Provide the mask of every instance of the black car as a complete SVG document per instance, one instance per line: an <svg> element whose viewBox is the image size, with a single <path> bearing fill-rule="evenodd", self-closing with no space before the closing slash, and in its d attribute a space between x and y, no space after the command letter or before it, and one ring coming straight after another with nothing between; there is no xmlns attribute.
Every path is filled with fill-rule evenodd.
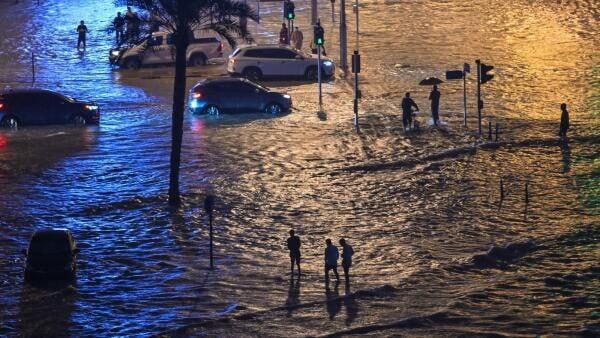
<svg viewBox="0 0 600 338"><path fill-rule="evenodd" d="M190 110L195 113L213 115L218 115L223 112L233 113L250 112L263 112L271 114L278 114L284 112L288 112L292 106L291 96L272 91L260 85L246 79L234 78L220 78L218 79L206 79L197 83L190 89L188 105Z"/></svg>
<svg viewBox="0 0 600 338"><path fill-rule="evenodd" d="M74 239L70 231L66 229L47 229L35 231L31 238L28 249L22 251L26 257L25 270L25 280L29 281L55 279L74 279L76 275L76 257L79 252Z"/></svg>
<svg viewBox="0 0 600 338"><path fill-rule="evenodd" d="M78 125L99 124L100 114L98 105L92 102L79 101L59 93L47 90L33 89L21 89L4 92L0 94L0 126L13 129L23 126L32 125L71 124Z"/></svg>

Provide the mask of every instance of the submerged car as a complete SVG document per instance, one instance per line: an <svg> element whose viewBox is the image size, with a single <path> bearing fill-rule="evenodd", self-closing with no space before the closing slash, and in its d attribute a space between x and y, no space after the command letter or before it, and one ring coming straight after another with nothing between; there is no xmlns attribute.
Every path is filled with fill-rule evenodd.
<svg viewBox="0 0 600 338"><path fill-rule="evenodd" d="M304 78L310 81L316 81L318 77L318 59L317 55L310 55L286 45L253 45L251 46L243 46L236 49L229 57L227 68L228 73L233 76L242 76L253 81L268 77L271 78ZM327 57L321 57L321 75L324 77L332 77L335 72L335 66L333 60Z"/></svg>
<svg viewBox="0 0 600 338"><path fill-rule="evenodd" d="M73 237L70 231L66 229L47 229L35 231L30 240L28 249L22 251L26 257L25 270L25 280L29 281L55 279L74 279L76 275L76 258L79 250Z"/></svg>
<svg viewBox="0 0 600 338"><path fill-rule="evenodd" d="M96 103L77 100L56 92L48 90L34 89L21 89L19 90L11 90L0 94L0 126L7 128L16 129L21 126L36 125L69 124L80 125L95 124L99 124L100 114L99 107Z"/></svg>
<svg viewBox="0 0 600 338"><path fill-rule="evenodd" d="M175 51L173 34L168 32L155 32L149 37L130 47L121 47L109 50L109 59L110 63L128 69L137 69L143 66L149 65L172 64L175 62ZM223 44L219 38L215 36L209 37L205 36L203 37L195 37L191 40L186 53L186 58L188 65L193 66L205 65L209 59L220 58L223 56Z"/></svg>
<svg viewBox="0 0 600 338"><path fill-rule="evenodd" d="M292 101L289 95L272 91L267 88L243 78L221 78L217 79L206 79L197 83L190 89L188 102L189 108L193 113L212 115L218 115L224 112L231 113L256 112L264 112L270 114L278 114L290 111L292 105Z"/></svg>

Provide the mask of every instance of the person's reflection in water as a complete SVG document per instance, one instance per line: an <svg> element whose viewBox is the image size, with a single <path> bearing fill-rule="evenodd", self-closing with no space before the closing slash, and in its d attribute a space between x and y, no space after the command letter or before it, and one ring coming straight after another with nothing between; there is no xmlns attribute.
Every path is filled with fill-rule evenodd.
<svg viewBox="0 0 600 338"><path fill-rule="evenodd" d="M287 308L287 317L291 317L294 307L300 304L299 295L300 297L300 276L296 279L292 276L290 276L290 282L288 292L288 296L286 300L285 305Z"/></svg>
<svg viewBox="0 0 600 338"><path fill-rule="evenodd" d="M569 145L567 140L565 138L560 144L562 156L563 168L563 173L566 173L570 171L571 158L571 154Z"/></svg>
<svg viewBox="0 0 600 338"><path fill-rule="evenodd" d="M339 280L335 282L335 283L333 292L330 288L328 283L326 289L326 305L327 311L329 315L330 320L333 320L335 316L339 313L341 309L342 301L339 295Z"/></svg>
<svg viewBox="0 0 600 338"><path fill-rule="evenodd" d="M345 288L345 292L344 305L346 309L346 317L345 324L349 327L358 316L358 304L353 294L351 294L350 285L346 284Z"/></svg>

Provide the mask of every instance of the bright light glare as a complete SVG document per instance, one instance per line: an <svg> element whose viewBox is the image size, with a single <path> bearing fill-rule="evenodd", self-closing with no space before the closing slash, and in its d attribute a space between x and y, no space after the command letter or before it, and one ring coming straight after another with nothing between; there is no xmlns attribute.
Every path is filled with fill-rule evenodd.
<svg viewBox="0 0 600 338"><path fill-rule="evenodd" d="M111 55L117 57L120 55L120 51L116 50L112 50L114 51L111 51Z"/></svg>
<svg viewBox="0 0 600 338"><path fill-rule="evenodd" d="M86 105L85 108L87 110L94 111L92 110L97 110L99 107L96 105Z"/></svg>
<svg viewBox="0 0 600 338"><path fill-rule="evenodd" d="M198 101L194 99L195 100L191 100L190 103L190 107L193 109L197 109L199 106Z"/></svg>
<svg viewBox="0 0 600 338"><path fill-rule="evenodd" d="M330 61L323 61L323 65L327 66L328 67L332 66L334 64Z"/></svg>

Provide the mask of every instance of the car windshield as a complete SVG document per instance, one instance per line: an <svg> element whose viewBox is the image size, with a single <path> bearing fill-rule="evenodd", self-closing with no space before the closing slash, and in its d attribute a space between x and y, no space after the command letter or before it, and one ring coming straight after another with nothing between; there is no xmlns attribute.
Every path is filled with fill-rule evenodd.
<svg viewBox="0 0 600 338"><path fill-rule="evenodd" d="M46 233L48 234L38 235L33 237L28 251L32 254L65 254L70 252L70 247L68 239L64 233Z"/></svg>
<svg viewBox="0 0 600 338"><path fill-rule="evenodd" d="M251 82L254 86L259 88L265 91L269 92L271 90L269 89L268 88L256 83L252 82Z"/></svg>

